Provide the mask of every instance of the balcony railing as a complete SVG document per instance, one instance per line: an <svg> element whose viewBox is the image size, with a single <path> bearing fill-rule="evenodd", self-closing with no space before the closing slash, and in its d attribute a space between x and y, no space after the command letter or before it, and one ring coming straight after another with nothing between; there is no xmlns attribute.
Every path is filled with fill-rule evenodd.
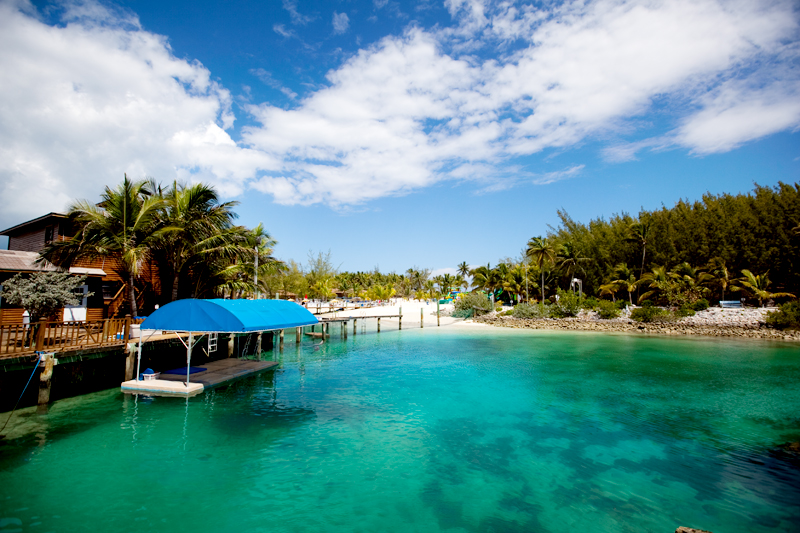
<svg viewBox="0 0 800 533"><path fill-rule="evenodd" d="M0 325L0 358L29 355L38 351L59 352L104 346L123 345L130 336L131 326L143 322L144 318L134 319L127 317L92 321L84 321L64 322L43 320L37 323L21 325Z"/></svg>

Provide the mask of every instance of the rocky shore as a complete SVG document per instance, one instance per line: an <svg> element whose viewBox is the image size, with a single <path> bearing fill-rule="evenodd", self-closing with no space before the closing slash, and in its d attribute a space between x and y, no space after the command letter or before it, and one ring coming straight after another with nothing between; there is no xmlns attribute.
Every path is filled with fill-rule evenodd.
<svg viewBox="0 0 800 533"><path fill-rule="evenodd" d="M767 327L763 320L767 310L761 309L730 309L710 308L693 316L678 321L655 323L640 323L624 317L610 320L599 319L594 312L587 313L575 318L555 319L521 319L508 316L486 315L476 318L475 322L494 326L524 329L572 330L582 331L617 332L669 335L694 335L714 337L737 337L800 342L800 331L781 331Z"/></svg>

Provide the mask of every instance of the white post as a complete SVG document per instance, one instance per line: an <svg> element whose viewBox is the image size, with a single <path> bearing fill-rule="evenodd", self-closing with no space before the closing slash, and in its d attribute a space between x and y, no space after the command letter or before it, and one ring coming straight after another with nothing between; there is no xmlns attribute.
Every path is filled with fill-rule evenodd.
<svg viewBox="0 0 800 533"><path fill-rule="evenodd" d="M137 368L136 381L140 381L139 380L141 369L140 370L141 363L141 359L143 340L140 334L140 337L137 352Z"/></svg>
<svg viewBox="0 0 800 533"><path fill-rule="evenodd" d="M191 355L193 344L193 333L189 332L189 339L187 347L187 370L186 376L187 378L186 383L188 387L188 385L190 378L190 365Z"/></svg>

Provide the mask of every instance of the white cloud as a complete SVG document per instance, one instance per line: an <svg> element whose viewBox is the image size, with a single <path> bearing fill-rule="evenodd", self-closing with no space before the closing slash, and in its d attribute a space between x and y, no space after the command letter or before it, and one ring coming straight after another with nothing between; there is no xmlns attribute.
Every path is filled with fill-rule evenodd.
<svg viewBox="0 0 800 533"><path fill-rule="evenodd" d="M316 17L303 15L297 9L297 0L283 0L282 4L284 9L289 13L293 24L298 25L305 25L314 20Z"/></svg>
<svg viewBox="0 0 800 533"><path fill-rule="evenodd" d="M298 96L295 92L288 88L283 86L280 82L273 77L271 73L262 68L255 69L251 69L250 72L265 84L273 88L278 90L290 99L294 99Z"/></svg>
<svg viewBox="0 0 800 533"><path fill-rule="evenodd" d="M325 203L340 207L416 190L444 180L469 181L489 192L523 180L543 184L578 175L584 167L577 162L553 174L510 165L514 158L554 149L562 152L589 139L617 139L604 153L609 160L632 159L639 150L677 147L699 155L729 150L746 142L800 126L800 52L798 48L798 15L791 0L762 3L745 0L577 0L537 7L485 0L445 0L456 24L427 30L415 26L364 49L327 75L327 85L284 109L265 103L246 108L259 125L244 128L241 142L235 142L227 132L233 122L230 95L201 64L175 58L165 38L143 30L135 16L91 2L70 4L61 26L49 26L37 19L30 4L0 3L0 192L6 205L20 213L62 208L66 199L91 195L124 172L166 180L181 176L209 180L233 195L248 187L273 195L278 202L289 204ZM636 133L655 107L672 125L645 138ZM31 207L8 201L32 186L41 191L41 206ZM293 99L296 95L262 68L250 72ZM341 34L349 29L347 14L334 13L334 29ZM294 1L283 2L296 24L304 23ZM272 30L285 37L299 38L296 32L276 23Z"/></svg>
<svg viewBox="0 0 800 533"><path fill-rule="evenodd" d="M348 31L349 27L349 16L345 13L340 13L334 12L332 22L335 34L342 34Z"/></svg>
<svg viewBox="0 0 800 533"><path fill-rule="evenodd" d="M52 210L62 210L74 198L95 198L104 185L120 181L124 172L135 178L152 176L163 181L181 177L207 179L229 194L236 194L257 168L277 167L277 162L264 153L237 146L224 130L233 124L230 93L210 79L210 73L201 64L174 58L164 37L139 30L136 19L117 20L100 6L90 4L68 11L63 26L51 27L17 9L15 4L0 2L0 102L0 197L4 207L0 216L7 224Z"/></svg>

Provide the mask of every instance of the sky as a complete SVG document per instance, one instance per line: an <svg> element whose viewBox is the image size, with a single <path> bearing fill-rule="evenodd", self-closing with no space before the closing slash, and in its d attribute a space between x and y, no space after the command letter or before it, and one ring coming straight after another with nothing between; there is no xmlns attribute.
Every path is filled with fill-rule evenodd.
<svg viewBox="0 0 800 533"><path fill-rule="evenodd" d="M236 0L223 2L130 0L117 2L0 0L0 226L6 228L53 211L64 212L74 199L98 200L104 186L117 186L126 172L133 179L211 183L225 201L237 201L238 222L251 227L262 222L277 242L275 256L305 263L310 253L327 252L340 270L404 271L412 266L451 273L461 261L476 266L519 255L528 240L558 225L558 210L581 222L701 199L703 194L746 193L758 185L800 182L800 5L791 0L578 0L529 2L476 0Z"/></svg>

